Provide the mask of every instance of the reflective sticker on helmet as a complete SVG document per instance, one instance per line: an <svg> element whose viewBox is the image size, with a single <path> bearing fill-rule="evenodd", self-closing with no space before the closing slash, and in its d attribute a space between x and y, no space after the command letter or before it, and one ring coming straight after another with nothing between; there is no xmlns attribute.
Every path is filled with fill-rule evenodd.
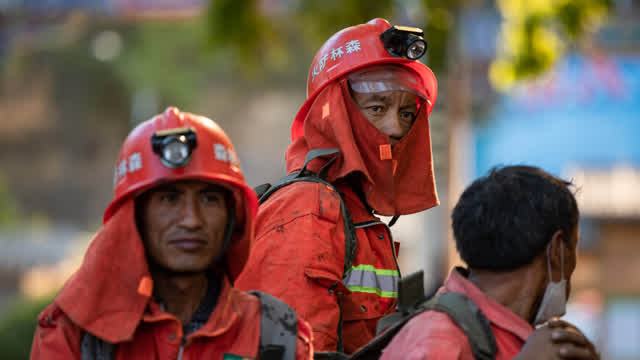
<svg viewBox="0 0 640 360"><path fill-rule="evenodd" d="M238 159L236 153L231 149L227 148L221 144L214 144L214 150L215 158L220 161L227 162L233 165L238 166Z"/></svg>
<svg viewBox="0 0 640 360"><path fill-rule="evenodd" d="M346 50L347 54L348 54L360 51L361 49L359 40L351 40L353 41L349 41L346 45Z"/></svg>
<svg viewBox="0 0 640 360"><path fill-rule="evenodd" d="M129 172L132 172L138 170L142 168L142 160L141 153L133 153L129 158Z"/></svg>
<svg viewBox="0 0 640 360"><path fill-rule="evenodd" d="M344 53L342 49L342 46L339 47L331 50L331 60L335 60L334 61L338 58L342 57L342 56Z"/></svg>
<svg viewBox="0 0 640 360"><path fill-rule="evenodd" d="M125 159L123 159L119 164L117 168L117 177L120 178L126 175L127 171L127 160Z"/></svg>
<svg viewBox="0 0 640 360"><path fill-rule="evenodd" d="M226 149L222 144L215 144L214 147L215 158L221 161L228 162L227 150Z"/></svg>
<svg viewBox="0 0 640 360"><path fill-rule="evenodd" d="M319 60L317 64L314 67L312 71L313 77L314 79L316 75L317 75L325 68L328 55L326 54L324 54Z"/></svg>
<svg viewBox="0 0 640 360"><path fill-rule="evenodd" d="M117 184L127 173L131 173L142 169L142 158L141 153L137 152L130 155L127 159L123 159L120 163L118 163L115 170L114 183Z"/></svg>
<svg viewBox="0 0 640 360"><path fill-rule="evenodd" d="M312 69L312 81L314 81L316 76L320 74L326 67L328 59L329 59L335 62L341 60L344 54L351 54L357 52L361 50L360 41L358 40L351 40L344 45L330 50L329 53L325 53L318 61ZM330 69L334 67L332 66Z"/></svg>

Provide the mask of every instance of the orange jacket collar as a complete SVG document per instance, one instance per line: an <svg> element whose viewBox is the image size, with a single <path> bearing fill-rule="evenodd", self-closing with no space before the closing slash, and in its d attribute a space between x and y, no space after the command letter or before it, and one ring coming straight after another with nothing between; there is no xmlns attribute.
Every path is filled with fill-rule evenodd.
<svg viewBox="0 0 640 360"><path fill-rule="evenodd" d="M135 200L131 198L124 202L94 237L85 255L82 265L67 282L54 301L76 325L96 336L112 343L131 340L137 326L142 319L152 294L153 284L149 271L144 247L135 222ZM237 233L225 255L227 266L225 281L229 288L248 258L249 250L253 237L253 218L249 212L246 219L245 231Z"/></svg>
<svg viewBox="0 0 640 360"><path fill-rule="evenodd" d="M462 274L458 269L454 269L444 284L444 291L461 293L469 297L480 309L489 320L493 324L515 334L524 342L533 331L533 327L523 319L502 305L490 298Z"/></svg>
<svg viewBox="0 0 640 360"><path fill-rule="evenodd" d="M223 276L221 284L222 286L215 309L212 312L207 323L197 331L193 333L193 337L215 337L224 333L234 326L242 314L242 308L238 306L241 302L237 300L240 291L233 288L227 276ZM166 320L172 320L179 321L174 316L163 311L157 303L150 301L147 310L143 316L142 321L147 322L156 322Z"/></svg>
<svg viewBox="0 0 640 360"><path fill-rule="evenodd" d="M94 237L85 255L83 263L76 273L69 279L54 301L75 324L94 335L109 342L114 343L130 340L143 314L151 294L152 284L145 256L144 248L135 223L134 201L130 200L125 203Z"/></svg>

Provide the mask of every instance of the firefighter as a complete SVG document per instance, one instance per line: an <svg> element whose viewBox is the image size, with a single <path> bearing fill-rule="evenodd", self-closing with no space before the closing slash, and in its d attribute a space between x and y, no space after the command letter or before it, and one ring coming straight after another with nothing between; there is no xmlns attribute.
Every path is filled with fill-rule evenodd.
<svg viewBox="0 0 640 360"><path fill-rule="evenodd" d="M436 79L429 68L417 61L427 50L421 29L402 26L391 26L385 19L374 19L369 22L344 29L330 37L317 53L310 68L307 81L307 98L293 121L292 142L286 151L287 177L262 197L256 225L256 241L247 265L236 283L240 288L267 291L289 303L313 328L315 350L352 353L375 336L377 320L394 311L397 301L397 285L400 274L397 262L397 247L386 224L377 215L394 216L415 213L438 205L434 180L428 118L436 101L437 91Z"/></svg>
<svg viewBox="0 0 640 360"><path fill-rule="evenodd" d="M81 266L66 283L53 302L40 314L30 359L99 359L220 358L229 359L260 358L267 348L282 359L310 359L312 355L311 328L285 304L264 293L249 294L234 288L234 282L245 265L253 238L257 200L254 192L246 185L232 144L221 128L209 119L172 108L137 126L129 135L122 146L116 168L114 198L104 213L104 224L92 240Z"/></svg>
<svg viewBox="0 0 640 360"><path fill-rule="evenodd" d="M444 359L469 360L482 358L523 360L528 359L572 359L599 360L599 356L593 344L574 326L556 318L564 315L572 277L577 261L579 209L569 183L533 166L508 166L491 170L487 175L476 180L463 192L452 213L452 228L458 252L469 268L454 268L438 294L456 293L464 295L476 308L475 318L484 317L486 326L483 333L492 337L492 356L479 357L471 341L479 335L469 326L459 326L448 313L432 310L423 312L412 319L402 328L383 352L382 359Z"/></svg>

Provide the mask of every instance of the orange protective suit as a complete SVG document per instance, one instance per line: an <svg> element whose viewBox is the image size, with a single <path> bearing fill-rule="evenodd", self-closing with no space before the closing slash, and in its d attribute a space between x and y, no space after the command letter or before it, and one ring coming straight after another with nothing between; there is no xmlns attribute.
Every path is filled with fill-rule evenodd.
<svg viewBox="0 0 640 360"><path fill-rule="evenodd" d="M152 161L160 161L155 155L142 153L142 172L149 171L153 174L135 178L128 184L143 184L138 193L174 176L170 181L186 176L213 181L232 190L236 201L238 227L233 233L223 259L214 271L222 276L221 286L216 305L207 322L193 333L183 337L182 325L176 317L162 310L152 297L153 281L150 274L143 244L135 220L135 193L116 190L116 197L109 209L103 226L93 239L80 268L67 282L54 301L40 314L31 352L31 360L81 359L81 340L86 332L108 343L114 344L114 359L177 359L180 352L182 359L223 359L257 358L260 334L261 304L258 298L234 288L233 283L245 264L251 247L256 209L255 195L244 183L244 179L239 171L229 166L229 162L220 161L216 164L201 164L197 158L187 167L174 170L159 167L152 171ZM311 328L298 316L296 359L312 359ZM192 115L181 115L176 108L170 108L163 116L158 116L156 124L166 124ZM208 161L213 161L213 146L207 146L206 130L200 132L200 147L194 158L211 154ZM167 172L165 180L141 182L153 176L154 172ZM189 123L177 122L172 127L197 126L197 122ZM149 134L142 134L141 138L148 142ZM216 126L207 125L215 131L223 131ZM228 142L225 137L214 141ZM197 169L206 169L198 176ZM151 147L147 144L141 151Z"/></svg>
<svg viewBox="0 0 640 360"><path fill-rule="evenodd" d="M373 215L361 195L376 212L391 215L414 213L437 205L433 174L427 110L422 108L409 133L391 149L389 137L370 124L350 97L348 86L344 78L327 85L313 101L304 121L304 133L295 139L286 152L288 173L300 170L308 150L337 147L341 154L330 169L327 179L340 191L355 225L357 242L355 261L344 279L345 237L338 194L323 184L311 182L296 182L277 191L260 207L256 227L256 240L248 263L236 283L240 289L256 289L268 292L284 300L312 325L314 333L314 350L319 351L335 351L338 343L338 330L340 318L340 302L342 306L344 351L350 354L373 338L378 319L395 310L397 299L397 281L400 277L396 260L396 252L388 227ZM316 173L327 159L315 159L307 167Z"/></svg>
<svg viewBox="0 0 640 360"><path fill-rule="evenodd" d="M407 359L412 360L431 359L454 360L475 360L468 337L460 327L445 313L431 310L423 312L412 319L403 327L384 350L381 360ZM497 345L496 360L504 360L513 359L521 350L524 344L534 330L530 324L507 308L492 299L469 280L467 271L456 268L452 270L444 285L439 289L438 293L455 292L465 295L471 299L488 319Z"/></svg>

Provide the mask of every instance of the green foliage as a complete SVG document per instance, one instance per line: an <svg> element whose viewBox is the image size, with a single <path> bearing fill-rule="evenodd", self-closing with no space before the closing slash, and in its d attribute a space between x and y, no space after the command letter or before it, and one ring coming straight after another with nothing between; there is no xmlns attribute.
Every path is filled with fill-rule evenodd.
<svg viewBox="0 0 640 360"><path fill-rule="evenodd" d="M37 325L37 315L53 300L53 296L35 299L29 299L23 298L8 309L0 319L0 349L2 349L2 358L5 360L25 360L29 359L30 351L34 333Z"/></svg>
<svg viewBox="0 0 640 360"><path fill-rule="evenodd" d="M378 16L393 20L395 10L403 7L401 2L386 0L382 1L354 0L350 1L332 0L318 0L296 1L297 7L269 15L269 10L259 8L259 1L211 0L207 13L208 35L211 47L217 52L221 49L228 50L239 57L238 65L244 71L255 72L256 68L268 68L301 60L292 55L303 51L310 58L320 45L332 34L345 27L365 22ZM612 0L499 0L498 4L503 17L502 32L497 42L502 45L491 68L490 75L493 84L500 89L506 89L517 80L538 75L549 68L563 53L566 47L572 46L597 26L610 9ZM451 45L459 27L458 16L463 10L487 2L478 0L423 0L419 3L424 14L425 24L409 24L424 28L429 47L427 59L428 65L437 72L446 71L447 57L459 55L451 51L456 47Z"/></svg>
<svg viewBox="0 0 640 360"><path fill-rule="evenodd" d="M114 69L119 76L127 85L131 92L150 89L158 93L165 104L161 105L175 104L185 108L191 107L197 99L196 95L198 90L202 88L216 60L206 50L206 42L204 22L199 19L195 21L184 21L158 22L150 21L137 23L134 27L124 29L125 39L123 52L114 62Z"/></svg>
<svg viewBox="0 0 640 360"><path fill-rule="evenodd" d="M221 52L225 52L231 49L245 68L255 72L260 65L259 59L265 58L264 51L270 48L278 48L282 46L274 35L272 26L266 19L255 11L256 3L252 1L221 0L212 1L207 11L210 19L207 23L210 44ZM262 46L269 43L268 47Z"/></svg>
<svg viewBox="0 0 640 360"><path fill-rule="evenodd" d="M428 65L434 72L438 73L446 70L447 66L447 57L450 47L450 39L454 34L457 23L455 18L460 6L456 1L449 2L445 0L423 0L423 5L426 10L426 25L424 26L425 38L428 43L428 48L427 57Z"/></svg>
<svg viewBox="0 0 640 360"><path fill-rule="evenodd" d="M236 69L253 77L257 75L257 70L277 71L290 71L292 64L298 65L301 60L300 54L304 54L303 58L308 58L308 63L303 64L306 70L314 53L329 36L345 27L366 22L377 17L391 17L393 0L370 1L366 0L343 1L339 0L311 0L299 1L297 7L281 11L277 10L272 13L259 9L258 1L212 0L207 11L207 26L210 49L215 53L222 53L236 57Z"/></svg>
<svg viewBox="0 0 640 360"><path fill-rule="evenodd" d="M596 29L608 13L612 5L611 0L502 0L498 1L500 10L504 18L501 35L498 43L502 45L490 70L490 78L495 87L504 90L508 89L515 81L536 76L550 68L553 63L563 55L567 47L576 46L580 39Z"/></svg>
<svg viewBox="0 0 640 360"><path fill-rule="evenodd" d="M296 25L309 44L312 45L311 50L315 52L327 39L330 35L344 28L358 24L365 23L374 18L389 18L393 17L393 1L389 0L369 1L371 0L353 0L349 1L337 0L311 0L307 1L301 1L297 13L297 23Z"/></svg>

